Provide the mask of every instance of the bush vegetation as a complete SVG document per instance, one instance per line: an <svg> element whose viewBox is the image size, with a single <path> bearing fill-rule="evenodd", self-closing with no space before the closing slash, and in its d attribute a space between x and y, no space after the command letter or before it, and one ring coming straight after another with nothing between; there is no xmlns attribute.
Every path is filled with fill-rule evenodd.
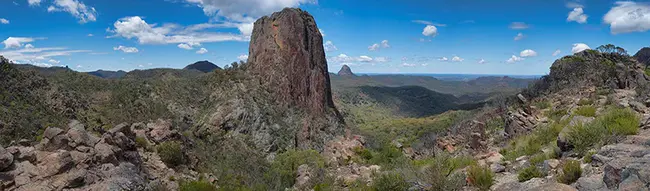
<svg viewBox="0 0 650 191"><path fill-rule="evenodd" d="M594 106L584 105L586 106L582 106L578 107L574 113L574 114L587 117L595 117L596 113L596 109Z"/></svg>
<svg viewBox="0 0 650 191"><path fill-rule="evenodd" d="M551 103L549 101L545 100L543 101L539 101L534 104L536 108L541 109L546 109L551 107Z"/></svg>
<svg viewBox="0 0 650 191"><path fill-rule="evenodd" d="M162 142L159 146L158 144L157 150L158 154L163 162L172 167L174 167L184 163L185 158L182 150L182 146L179 142L173 141Z"/></svg>
<svg viewBox="0 0 650 191"><path fill-rule="evenodd" d="M500 151L501 154L504 155L504 160L512 161L518 157L526 155L533 155L538 153L543 154L541 151L545 147L553 149L557 148L555 140L557 139L557 137L566 124L568 124L569 120L562 120L564 121L559 121L540 127L536 129L530 134L517 137L510 141L509 145ZM555 156L543 156L550 158L555 158Z"/></svg>
<svg viewBox="0 0 650 191"><path fill-rule="evenodd" d="M520 182L524 182L529 180L533 178L540 178L544 176L544 175L536 166L532 165L519 171L518 176L518 181Z"/></svg>
<svg viewBox="0 0 650 191"><path fill-rule="evenodd" d="M568 140L574 147L575 151L582 155L591 148L606 144L615 142L617 138L627 135L637 134L639 126L639 117L634 112L629 109L611 108L605 114L597 118L592 122L588 124L580 124L570 127L570 130L567 135Z"/></svg>
<svg viewBox="0 0 650 191"><path fill-rule="evenodd" d="M179 191L217 191L217 189L215 186L208 182L203 180L199 180L195 181L181 181L181 182L179 186Z"/></svg>
<svg viewBox="0 0 650 191"><path fill-rule="evenodd" d="M395 173L384 173L378 177L374 180L373 181L372 190L375 191L404 191L408 190L409 186L408 182L406 182L406 181L402 175Z"/></svg>
<svg viewBox="0 0 650 191"><path fill-rule="evenodd" d="M575 182L580 178L582 174L582 170L580 164L580 162L575 160L566 160L562 167L562 172L559 177L558 180L561 182L565 184L571 184Z"/></svg>
<svg viewBox="0 0 650 191"><path fill-rule="evenodd" d="M484 167L477 165L473 165L469 167L467 171L468 177L469 182L480 190L482 191L486 191L490 189L490 188L494 183L494 174L490 168L488 167Z"/></svg>

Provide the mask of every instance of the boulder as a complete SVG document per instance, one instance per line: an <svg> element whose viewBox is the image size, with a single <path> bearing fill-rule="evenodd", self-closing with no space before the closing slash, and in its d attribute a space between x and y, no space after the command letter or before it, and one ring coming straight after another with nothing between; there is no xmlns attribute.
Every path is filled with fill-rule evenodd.
<svg viewBox="0 0 650 191"><path fill-rule="evenodd" d="M2 147L0 147L0 171L1 171L7 168L12 164L14 160L14 156L4 148Z"/></svg>
<svg viewBox="0 0 650 191"><path fill-rule="evenodd" d="M172 122L159 119L155 123L151 123L147 124L147 126L150 130L149 135L152 139L154 141L158 143L159 143L166 140L171 137L174 133L171 129L171 123Z"/></svg>
<svg viewBox="0 0 650 191"><path fill-rule="evenodd" d="M599 174L595 174L588 176L582 177L577 180L575 186L578 190L585 191L593 191L606 190L607 188L604 182L603 181L603 176L605 176L601 173Z"/></svg>
<svg viewBox="0 0 650 191"><path fill-rule="evenodd" d="M535 187L529 189L523 188L524 190L535 191L577 191L576 189L568 185L559 183L548 183L546 184L545 184Z"/></svg>
<svg viewBox="0 0 650 191"><path fill-rule="evenodd" d="M70 141L69 145L72 147L82 146L89 146L91 147L95 145L99 140L99 138L89 133L84 129L79 127L75 128L70 128L67 133L68 137L69 137Z"/></svg>
<svg viewBox="0 0 650 191"><path fill-rule="evenodd" d="M44 131L43 136L43 138L52 139L56 136L61 134L65 131L59 128L53 127L49 127Z"/></svg>
<svg viewBox="0 0 650 191"><path fill-rule="evenodd" d="M47 177L62 173L74 167L74 163L72 157L68 151L60 150L50 154L45 157L37 166L39 169L39 175L42 177Z"/></svg>

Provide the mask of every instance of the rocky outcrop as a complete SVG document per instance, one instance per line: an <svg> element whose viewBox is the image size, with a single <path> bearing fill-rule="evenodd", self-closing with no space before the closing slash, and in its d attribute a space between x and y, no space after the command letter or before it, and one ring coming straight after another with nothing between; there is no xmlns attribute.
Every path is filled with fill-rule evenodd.
<svg viewBox="0 0 650 191"><path fill-rule="evenodd" d="M356 76L352 71L350 67L347 65L343 65L342 67L337 74L340 76Z"/></svg>
<svg viewBox="0 0 650 191"><path fill-rule="evenodd" d="M646 66L650 65L650 47L645 47L641 49L634 55L634 57L637 61L645 66Z"/></svg>
<svg viewBox="0 0 650 191"><path fill-rule="evenodd" d="M313 17L308 13L299 9L287 8L270 16L263 17L255 22L249 49L250 53L248 70L262 83L264 87L268 87L274 93L274 97L283 105L300 107L315 115L323 115L334 108L331 92L330 82L323 44L323 40Z"/></svg>

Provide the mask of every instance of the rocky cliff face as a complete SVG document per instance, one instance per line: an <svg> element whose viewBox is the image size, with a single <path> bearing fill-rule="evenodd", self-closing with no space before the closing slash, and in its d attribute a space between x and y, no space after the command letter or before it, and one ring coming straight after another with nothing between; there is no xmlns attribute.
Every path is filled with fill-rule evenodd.
<svg viewBox="0 0 650 191"><path fill-rule="evenodd" d="M343 65L339 72L337 74L340 76L355 76L355 75L352 71L349 66L345 65Z"/></svg>
<svg viewBox="0 0 650 191"><path fill-rule="evenodd" d="M270 17L266 16L259 19L255 23L250 45L249 70L264 86L269 88L274 94L279 103L286 105L296 105L305 109L315 115L321 115L334 108L331 93L330 81L328 73L322 37L313 18L310 14L299 9L286 8L280 12L273 13Z"/></svg>

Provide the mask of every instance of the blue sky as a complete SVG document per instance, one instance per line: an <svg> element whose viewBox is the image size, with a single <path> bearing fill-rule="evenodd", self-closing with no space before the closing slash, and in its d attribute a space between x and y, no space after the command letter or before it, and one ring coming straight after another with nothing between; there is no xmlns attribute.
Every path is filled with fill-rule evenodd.
<svg viewBox="0 0 650 191"><path fill-rule="evenodd" d="M199 60L208 60L220 66L246 58L252 23L259 17L287 7L299 7L310 12L315 18L324 36L330 71L335 72L344 64L348 64L357 73L441 73L538 75L548 73L550 66L555 59L589 47L594 48L600 45L610 43L623 47L633 54L642 47L650 45L650 3L642 1L617 1L595 0L568 1L560 0L453 0L250 0L12 0L1 0L0 8L0 54L19 63L29 63L43 66L66 65L78 71L107 70L129 70L165 67L180 68Z"/></svg>

